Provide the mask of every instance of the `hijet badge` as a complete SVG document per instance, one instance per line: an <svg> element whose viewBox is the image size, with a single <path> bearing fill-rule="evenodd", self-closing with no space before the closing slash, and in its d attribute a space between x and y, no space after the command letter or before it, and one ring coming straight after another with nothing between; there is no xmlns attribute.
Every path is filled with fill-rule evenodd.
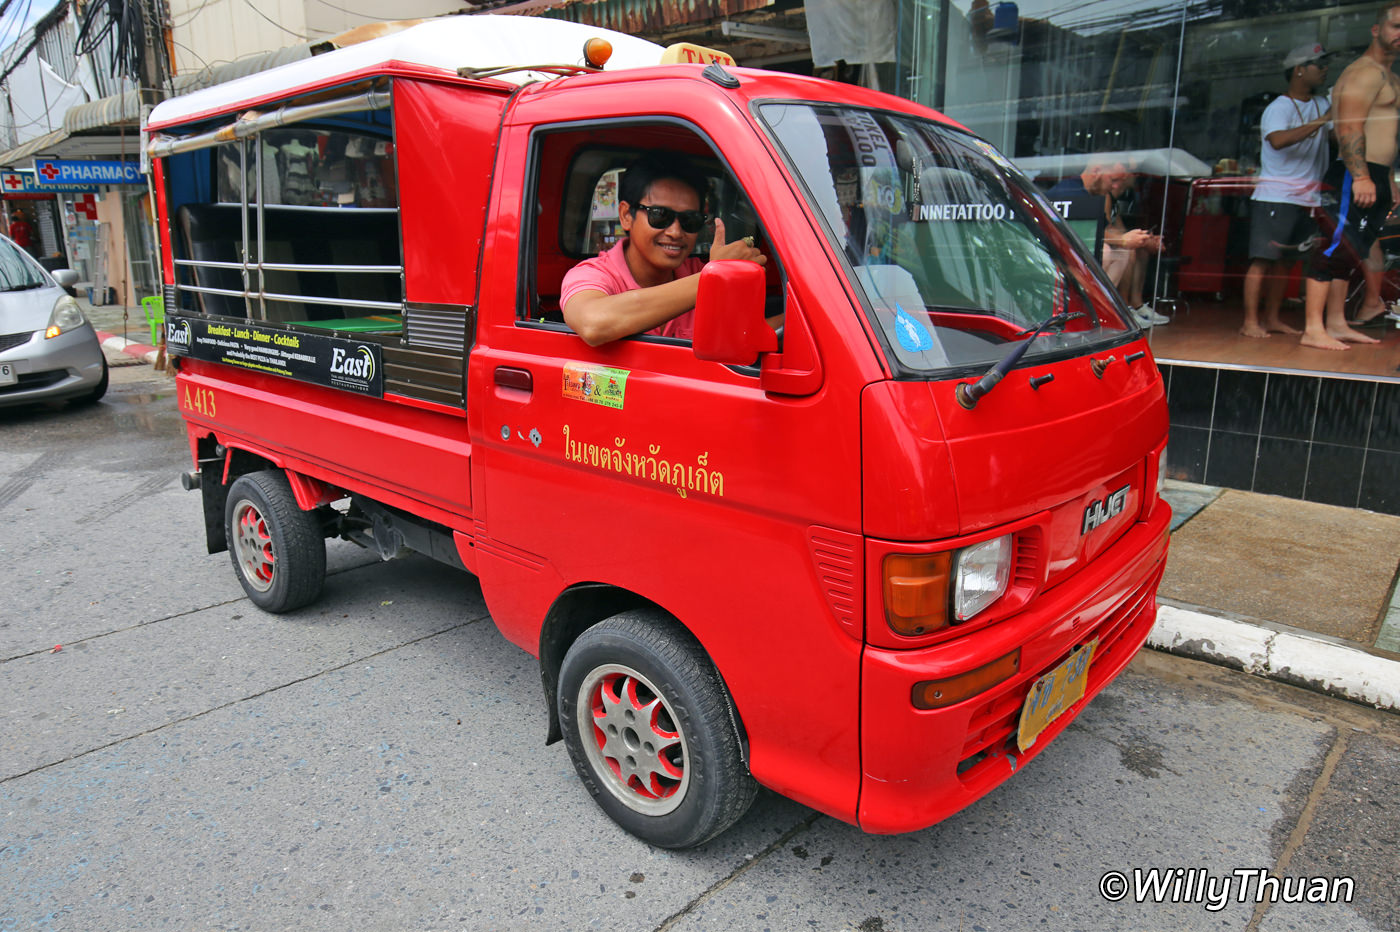
<svg viewBox="0 0 1400 932"><path fill-rule="evenodd" d="M1125 485L1103 499L1093 501L1085 509L1082 527L1081 535L1086 535L1123 511L1131 485Z"/></svg>
<svg viewBox="0 0 1400 932"><path fill-rule="evenodd" d="M573 363L564 365L562 392L564 398L595 404L619 410L624 408L628 370L580 363Z"/></svg>

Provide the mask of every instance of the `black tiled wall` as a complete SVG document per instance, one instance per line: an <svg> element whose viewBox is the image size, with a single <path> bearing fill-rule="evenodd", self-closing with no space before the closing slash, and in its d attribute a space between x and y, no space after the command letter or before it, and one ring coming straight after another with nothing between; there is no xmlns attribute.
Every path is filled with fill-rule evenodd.
<svg viewBox="0 0 1400 932"><path fill-rule="evenodd" d="M1170 436L1167 454L1168 476L1178 479L1400 515L1400 383L1162 364L1170 413Z"/></svg>

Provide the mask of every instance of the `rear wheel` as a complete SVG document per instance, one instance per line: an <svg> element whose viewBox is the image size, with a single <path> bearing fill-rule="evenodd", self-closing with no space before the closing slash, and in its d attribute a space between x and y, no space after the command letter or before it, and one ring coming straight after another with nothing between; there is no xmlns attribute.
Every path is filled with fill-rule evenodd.
<svg viewBox="0 0 1400 932"><path fill-rule="evenodd" d="M570 649L560 670L559 715L569 753L583 782L596 801L621 827L650 843L669 849L699 845L727 829L745 813L756 795L756 785L747 771L733 706L723 682L697 641L672 621L656 613L637 611L617 615L584 632Z"/></svg>
<svg viewBox="0 0 1400 932"><path fill-rule="evenodd" d="M326 558L324 541L316 514L299 508L285 476L281 471L268 470L248 474L238 478L229 489L225 511L226 532L231 559L240 582L250 599L262 609L275 613L287 612L310 604L319 596L324 581Z"/></svg>

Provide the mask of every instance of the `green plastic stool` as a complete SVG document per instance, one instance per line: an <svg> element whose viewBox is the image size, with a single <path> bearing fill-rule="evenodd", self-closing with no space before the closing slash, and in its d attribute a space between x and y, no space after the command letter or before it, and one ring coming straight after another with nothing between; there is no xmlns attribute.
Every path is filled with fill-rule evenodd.
<svg viewBox="0 0 1400 932"><path fill-rule="evenodd" d="M157 295L148 297L142 299L141 304L149 326L152 345L159 346L161 333L164 322L163 296Z"/></svg>

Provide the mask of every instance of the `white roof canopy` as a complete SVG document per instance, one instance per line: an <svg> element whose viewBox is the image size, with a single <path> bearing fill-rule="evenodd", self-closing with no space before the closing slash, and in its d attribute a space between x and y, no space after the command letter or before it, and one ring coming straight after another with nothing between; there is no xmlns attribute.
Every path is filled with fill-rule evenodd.
<svg viewBox="0 0 1400 932"><path fill-rule="evenodd" d="M614 48L607 70L659 65L662 48L654 43L602 28L547 18L488 15L457 15L434 19L393 34L264 71L160 103L150 114L149 125L176 124L231 111L306 88L334 85L338 77L352 78L393 62L437 69L455 75L461 67L486 68L520 65L581 64L584 41L593 37L607 39ZM501 75L499 80L521 85L553 76L539 72L523 71Z"/></svg>

